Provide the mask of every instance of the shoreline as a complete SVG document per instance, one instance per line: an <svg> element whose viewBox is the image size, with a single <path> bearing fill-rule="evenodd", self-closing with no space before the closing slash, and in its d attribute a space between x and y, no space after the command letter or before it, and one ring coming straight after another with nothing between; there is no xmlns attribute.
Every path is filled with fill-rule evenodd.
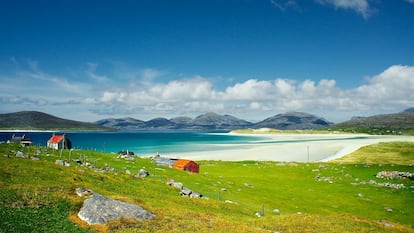
<svg viewBox="0 0 414 233"><path fill-rule="evenodd" d="M248 144L242 144L238 149L225 149L225 144L222 150L215 150L195 152L185 152L175 156L183 159L196 160L246 161L245 160L263 161L304 162L327 162L335 159L340 158L357 150L361 147L382 142L386 142L405 141L414 142L414 136L371 135L365 134L239 134L232 133L233 135L248 136L260 136L266 139L258 141Z"/></svg>

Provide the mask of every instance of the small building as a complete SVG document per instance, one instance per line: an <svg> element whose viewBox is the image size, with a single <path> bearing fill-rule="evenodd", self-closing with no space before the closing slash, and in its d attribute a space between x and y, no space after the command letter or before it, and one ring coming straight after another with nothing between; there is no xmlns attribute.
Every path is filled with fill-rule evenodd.
<svg viewBox="0 0 414 233"><path fill-rule="evenodd" d="M132 156L136 154L132 151L126 150L122 150L118 152L119 155L128 156Z"/></svg>
<svg viewBox="0 0 414 233"><path fill-rule="evenodd" d="M21 136L16 136L14 133L11 138L8 142L9 143L19 143L23 146L28 146L32 145L32 140L29 138L24 134Z"/></svg>
<svg viewBox="0 0 414 233"><path fill-rule="evenodd" d="M195 173L199 173L199 166L196 162L189 160L181 159L169 158L161 157L157 157L152 161L158 165L166 166L172 168L178 169L180 170L187 171Z"/></svg>
<svg viewBox="0 0 414 233"><path fill-rule="evenodd" d="M177 169L191 172L195 173L199 173L199 165L195 162L191 160L179 159L173 165L173 167Z"/></svg>
<svg viewBox="0 0 414 233"><path fill-rule="evenodd" d="M50 148L57 150L62 149L70 149L72 148L72 144L68 137L67 139L67 137L66 134L60 135L53 134L51 138L47 141L47 147Z"/></svg>

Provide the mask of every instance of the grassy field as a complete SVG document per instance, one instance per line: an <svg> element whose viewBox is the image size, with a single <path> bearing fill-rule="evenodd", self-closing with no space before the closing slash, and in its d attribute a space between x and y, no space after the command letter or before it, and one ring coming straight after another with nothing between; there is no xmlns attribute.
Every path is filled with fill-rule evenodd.
<svg viewBox="0 0 414 233"><path fill-rule="evenodd" d="M414 143L406 142L396 142L394 143L381 143L360 148L359 150L349 155L343 157L339 159L335 160L335 162L362 164L366 163L370 164L383 164L406 165L414 165Z"/></svg>
<svg viewBox="0 0 414 233"><path fill-rule="evenodd" d="M146 158L137 158L133 161L126 161L114 155L88 151L67 151L59 152L37 147L20 148L16 145L0 144L0 232L94 232L98 231L117 232L374 232L414 232L414 181L409 179L385 180L374 177L380 171L401 171L413 173L414 143L382 143L363 148L355 154L329 163L291 163L244 161L238 162L210 161L200 161L200 174L194 174L156 165ZM83 198L78 197L73 190L78 187L84 187L113 198L142 206L157 216L152 220L143 222L128 220L114 221L104 226L88 226L77 217L77 213L82 206ZM56 159L69 160L69 153L72 159L82 158L98 168L113 167L117 172L103 172L77 165L66 167L54 164ZM178 196L178 191L165 183L170 179L179 181L189 188L204 195L208 199L192 199ZM126 171L136 174L140 168L145 168L151 175L146 178L135 178ZM41 159L37 160L19 158L14 155L18 150ZM403 184L406 188L398 189L377 185L386 182ZM264 213L263 217L256 217L257 212Z"/></svg>

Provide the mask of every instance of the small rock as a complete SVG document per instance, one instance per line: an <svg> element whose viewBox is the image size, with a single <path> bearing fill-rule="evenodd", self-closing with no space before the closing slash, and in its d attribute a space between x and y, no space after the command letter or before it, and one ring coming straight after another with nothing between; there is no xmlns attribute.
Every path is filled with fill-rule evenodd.
<svg viewBox="0 0 414 233"><path fill-rule="evenodd" d="M244 183L245 186L250 188L254 188L254 186L248 183Z"/></svg>
<svg viewBox="0 0 414 233"><path fill-rule="evenodd" d="M190 197L191 198L202 198L202 195L199 193L195 192L191 192Z"/></svg>
<svg viewBox="0 0 414 233"><path fill-rule="evenodd" d="M380 220L379 223L382 224L387 227L394 227L394 224L388 222L384 220Z"/></svg>
<svg viewBox="0 0 414 233"><path fill-rule="evenodd" d="M16 157L24 158L28 159L26 158L29 158L29 156L20 151L17 151L16 153Z"/></svg>
<svg viewBox="0 0 414 233"><path fill-rule="evenodd" d="M180 194L182 196L190 196L192 192L190 189L184 187L181 191Z"/></svg>
<svg viewBox="0 0 414 233"><path fill-rule="evenodd" d="M278 209L273 209L272 213L273 212L275 214L280 214L280 210Z"/></svg>
<svg viewBox="0 0 414 233"><path fill-rule="evenodd" d="M178 189L181 190L183 189L183 183L179 182L174 182L172 185L173 187Z"/></svg>
<svg viewBox="0 0 414 233"><path fill-rule="evenodd" d="M77 195L81 197L84 196L88 196L93 194L92 190L84 188L76 188L76 190L75 191Z"/></svg>
<svg viewBox="0 0 414 233"><path fill-rule="evenodd" d="M260 218L263 217L262 213L258 212L256 212L255 215Z"/></svg>
<svg viewBox="0 0 414 233"><path fill-rule="evenodd" d="M149 176L149 172L142 168L141 168L138 173L138 177L142 178L147 177Z"/></svg>
<svg viewBox="0 0 414 233"><path fill-rule="evenodd" d="M169 179L167 182L167 185L172 186L172 183L173 185L175 181L173 179Z"/></svg>
<svg viewBox="0 0 414 233"><path fill-rule="evenodd" d="M63 160L57 160L56 159L55 164L63 166L65 165L65 161Z"/></svg>

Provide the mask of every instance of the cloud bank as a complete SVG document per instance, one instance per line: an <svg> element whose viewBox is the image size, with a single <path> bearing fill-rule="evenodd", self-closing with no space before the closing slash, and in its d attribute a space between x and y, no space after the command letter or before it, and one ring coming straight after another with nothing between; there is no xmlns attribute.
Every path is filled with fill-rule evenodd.
<svg viewBox="0 0 414 233"><path fill-rule="evenodd" d="M250 79L220 88L209 77L197 76L173 79L171 74L153 69L146 69L131 71L134 75L130 75L127 79L119 77L114 77L110 74L96 75L96 65L90 63L87 69L75 77L63 77L49 74L39 69L37 65L20 68L11 74L0 77L6 83L0 87L0 102L3 113L24 110L38 110L72 119L87 120L91 121L109 117L131 117L148 119L161 116L170 117L187 115L192 116L212 111L223 114L230 114L243 118L254 120L260 120L279 113L289 111L303 111L323 116L332 121L343 121L354 115L369 115L373 113L390 112L397 112L414 105L414 66L400 65L393 65L378 74L367 78L366 84L350 89L345 89L338 87L335 79L305 80L301 81L287 78L277 78L273 80ZM168 76L169 81L165 81L160 76Z"/></svg>

